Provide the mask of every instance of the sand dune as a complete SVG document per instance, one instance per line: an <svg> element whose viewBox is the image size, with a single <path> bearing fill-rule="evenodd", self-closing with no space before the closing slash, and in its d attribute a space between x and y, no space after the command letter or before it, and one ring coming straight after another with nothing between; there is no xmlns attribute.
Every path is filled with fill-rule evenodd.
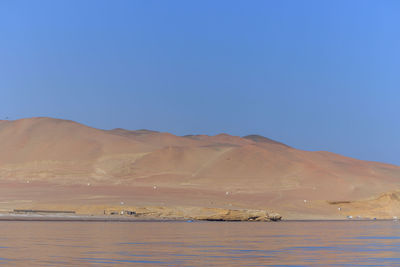
<svg viewBox="0 0 400 267"><path fill-rule="evenodd" d="M131 193L140 188L151 188L145 196L130 196L129 191L121 194L125 199L144 203L161 202L165 205L177 202L186 202L191 205L206 205L220 207L262 208L268 206L289 217L301 217L305 214L342 216L326 201L356 201L369 198L400 187L400 167L382 163L362 161L327 152L317 152L301 151L276 141L257 135L241 137L221 134L215 136L199 135L182 136L146 130L131 131L122 129L106 130L95 129L75 122L49 118L33 118L13 121L0 121L0 181L26 184L26 199L32 199L33 203L43 200L51 201L52 197L30 193L29 187L34 183L49 184L63 186L66 192L75 185L80 186L90 184L93 192L83 190L79 193L72 190L69 195L72 199L80 198L83 203L95 194L101 194L103 204L118 195L115 191L119 187L131 188ZM40 192L40 188L35 188L36 192Z"/></svg>

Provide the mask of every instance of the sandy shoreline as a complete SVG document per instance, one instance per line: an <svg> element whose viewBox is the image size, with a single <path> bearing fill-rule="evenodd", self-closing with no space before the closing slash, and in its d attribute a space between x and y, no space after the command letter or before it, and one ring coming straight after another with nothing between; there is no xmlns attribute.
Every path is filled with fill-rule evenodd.
<svg viewBox="0 0 400 267"><path fill-rule="evenodd" d="M28 214L30 215L24 214L0 214L0 221L80 221L97 222L95 221L102 222L153 222L160 221L158 222L175 221L186 221L181 219L174 219L152 218L148 218L126 217L96 216L88 215L50 215Z"/></svg>
<svg viewBox="0 0 400 267"><path fill-rule="evenodd" d="M212 221L210 220L202 220L179 218L159 218L155 217L153 218L135 217L113 216L85 215L53 215L31 214L0 214L0 221L56 221L65 222L69 221L84 222L197 222ZM393 221L397 222L397 220L391 219L284 219L279 222L314 222L329 221L333 222L338 221L347 221L351 222L368 221ZM239 221L219 221L222 222L241 222Z"/></svg>

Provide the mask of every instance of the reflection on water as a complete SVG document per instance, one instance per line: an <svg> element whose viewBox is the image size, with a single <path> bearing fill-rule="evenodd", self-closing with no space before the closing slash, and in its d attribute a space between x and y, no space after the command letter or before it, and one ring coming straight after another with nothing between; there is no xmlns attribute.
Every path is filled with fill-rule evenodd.
<svg viewBox="0 0 400 267"><path fill-rule="evenodd" d="M322 222L286 222L270 223L196 222L192 223L182 222L108 222L0 222L0 263L9 266L15 265L32 266L66 266L87 265L106 266L114 265L125 266L129 265L144 266L305 266L341 266L345 265L392 266L400 265L400 223L388 221L350 221Z"/></svg>

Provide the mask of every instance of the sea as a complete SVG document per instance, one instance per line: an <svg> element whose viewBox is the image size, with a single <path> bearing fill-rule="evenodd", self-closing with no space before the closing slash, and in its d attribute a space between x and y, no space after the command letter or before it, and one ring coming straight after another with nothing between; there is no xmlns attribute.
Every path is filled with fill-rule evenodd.
<svg viewBox="0 0 400 267"><path fill-rule="evenodd" d="M0 264L7 266L400 266L400 223L396 221L350 221L292 221L270 222L98 222L27 221L0 221Z"/></svg>

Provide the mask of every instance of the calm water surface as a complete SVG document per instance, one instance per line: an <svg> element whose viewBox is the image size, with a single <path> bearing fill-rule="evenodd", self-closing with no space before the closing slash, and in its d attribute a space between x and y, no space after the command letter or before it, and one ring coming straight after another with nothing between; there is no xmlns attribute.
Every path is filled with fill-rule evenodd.
<svg viewBox="0 0 400 267"><path fill-rule="evenodd" d="M0 222L0 264L7 266L131 266L294 266L355 266L400 266L400 223L388 221L355 221L325 222L240 223L216 222L105 222Z"/></svg>

